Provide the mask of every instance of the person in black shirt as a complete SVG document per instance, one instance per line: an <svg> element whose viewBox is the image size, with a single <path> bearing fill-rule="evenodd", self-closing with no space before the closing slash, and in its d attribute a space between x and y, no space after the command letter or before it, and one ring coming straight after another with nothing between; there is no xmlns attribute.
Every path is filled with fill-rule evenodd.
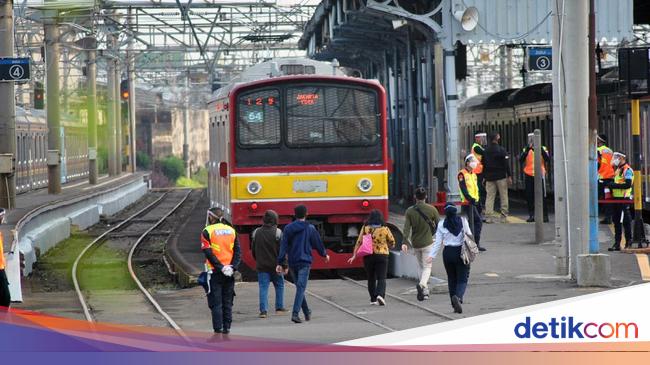
<svg viewBox="0 0 650 365"><path fill-rule="evenodd" d="M499 133L491 133L489 146L485 149L483 159L483 177L486 183L486 209L485 214L487 218L486 222L490 222L491 218L495 217L494 206L497 190L500 198L500 212L503 219L507 218L509 212L508 195L508 186L512 184L512 176L508 160L508 154L504 148L499 145L500 139Z"/></svg>

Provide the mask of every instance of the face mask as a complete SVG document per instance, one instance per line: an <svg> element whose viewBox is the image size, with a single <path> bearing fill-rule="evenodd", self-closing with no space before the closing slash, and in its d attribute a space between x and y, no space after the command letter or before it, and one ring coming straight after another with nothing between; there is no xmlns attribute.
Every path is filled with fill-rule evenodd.
<svg viewBox="0 0 650 365"><path fill-rule="evenodd" d="M471 161L469 164L469 165L472 170L476 168L478 166L478 162L476 161Z"/></svg>

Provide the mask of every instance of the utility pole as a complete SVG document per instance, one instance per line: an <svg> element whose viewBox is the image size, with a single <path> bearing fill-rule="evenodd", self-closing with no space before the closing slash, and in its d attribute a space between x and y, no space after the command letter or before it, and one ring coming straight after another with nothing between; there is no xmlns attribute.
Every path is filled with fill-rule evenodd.
<svg viewBox="0 0 650 365"><path fill-rule="evenodd" d="M88 148L89 170L89 183L93 185L97 183L98 176L97 155L97 113L96 78L97 74L96 61L96 40L95 43L95 47L87 51L87 103L88 125Z"/></svg>
<svg viewBox="0 0 650 365"><path fill-rule="evenodd" d="M10 154L15 162L16 144L15 127L15 94L13 82L0 82L0 103L4 106L4 110L0 114L0 154ZM13 0L8 0L0 2L0 57L14 57L13 7ZM10 209L15 208L16 188L15 173L8 174L0 174L0 207Z"/></svg>
<svg viewBox="0 0 650 365"><path fill-rule="evenodd" d="M537 244L541 244L544 240L543 229L543 221L544 191L544 175L542 171L543 152L543 148L541 136L541 131L535 128L534 133L533 149L534 157L534 207L535 229L535 239Z"/></svg>
<svg viewBox="0 0 650 365"><path fill-rule="evenodd" d="M115 81L115 69L116 65L114 60L109 56L107 63L108 67L106 76L107 78L107 100L106 104L107 110L107 129L108 151L108 164L109 176L113 176L117 175L116 146L116 119L117 121L115 103L117 103ZM108 49L113 48L114 40L114 36L109 34L108 37Z"/></svg>
<svg viewBox="0 0 650 365"><path fill-rule="evenodd" d="M598 227L598 172L597 149L598 118L597 113L596 78L595 65L595 44L596 28L595 5L595 0L589 0L589 39L588 50L589 72L589 229L589 254L596 254L599 252Z"/></svg>
<svg viewBox="0 0 650 365"><path fill-rule="evenodd" d="M46 75L47 80L46 87L46 105L48 129L48 192L50 194L61 194L61 160L62 148L61 143L60 112L59 57L59 29L55 19L51 21L45 24L45 41Z"/></svg>
<svg viewBox="0 0 650 365"><path fill-rule="evenodd" d="M121 110L121 90L120 92L121 75L119 57L119 48L117 44L117 38L116 40L114 50L115 57L114 82L115 107L116 125L116 157L115 155L116 163L116 174L121 175L123 171L122 167L123 157L123 135L122 126L123 120Z"/></svg>
<svg viewBox="0 0 650 365"><path fill-rule="evenodd" d="M450 201L456 201L460 198L458 182L456 176L459 170L459 157L458 130L458 99L455 72L455 53L452 28L452 25L455 20L452 11L452 6L451 1L445 1L443 8L443 24L447 22L445 38L443 39L444 59L444 77L445 95L447 106L447 127L448 132L447 139L448 152L447 179Z"/></svg>
<svg viewBox="0 0 650 365"><path fill-rule="evenodd" d="M183 154L183 159L186 171L186 175L189 179L190 175L189 152L189 137L188 133L189 115L190 114L189 107L190 81L190 72L188 68L186 75L185 83L184 104L183 133L184 131Z"/></svg>
<svg viewBox="0 0 650 365"><path fill-rule="evenodd" d="M567 184L565 151L566 143L564 136L564 126L566 122L566 98L561 98L562 88L561 76L562 60L566 59L560 50L560 27L564 22L563 4L564 0L554 0L553 4L552 53L555 57L552 57L553 107L553 148L554 198L555 230L554 241L560 245L556 259L556 275L570 275L570 253L568 243L568 225L570 221L567 212ZM562 38L567 35L562 32Z"/></svg>
<svg viewBox="0 0 650 365"><path fill-rule="evenodd" d="M130 155L130 172L135 173L137 169L136 162L136 143L137 139L136 130L136 114L135 83L135 53L133 52L134 38L132 35L129 40L129 50L127 53L128 65L127 65L129 97L128 100L129 129ZM129 29L133 32L133 12L131 7L129 7L128 12Z"/></svg>

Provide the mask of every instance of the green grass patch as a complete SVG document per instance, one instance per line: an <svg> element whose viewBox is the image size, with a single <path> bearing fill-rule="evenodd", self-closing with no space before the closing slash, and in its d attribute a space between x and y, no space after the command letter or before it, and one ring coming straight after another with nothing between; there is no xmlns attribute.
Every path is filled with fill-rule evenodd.
<svg viewBox="0 0 650 365"><path fill-rule="evenodd" d="M79 279L81 287L85 290L131 290L137 288L129 273L126 261L127 253L123 251L109 248L103 245L101 245L86 254L80 264Z"/></svg>
<svg viewBox="0 0 650 365"><path fill-rule="evenodd" d="M197 189L205 188L207 186L200 182L183 176L179 178L176 182L176 186L179 187Z"/></svg>

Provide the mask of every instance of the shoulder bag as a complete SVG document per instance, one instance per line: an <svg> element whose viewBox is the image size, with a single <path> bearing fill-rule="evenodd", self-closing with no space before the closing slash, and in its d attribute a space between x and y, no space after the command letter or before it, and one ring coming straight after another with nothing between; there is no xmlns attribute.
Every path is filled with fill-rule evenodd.
<svg viewBox="0 0 650 365"><path fill-rule="evenodd" d="M475 259L479 252L478 247L474 240L473 236L470 232L468 221L464 217L462 218L463 228L463 234L464 236L463 243L461 247L461 258L465 265L470 265Z"/></svg>
<svg viewBox="0 0 650 365"><path fill-rule="evenodd" d="M360 246L357 251L356 256L361 257L362 257L373 254L373 241L372 234L373 230L371 232L362 236L362 242ZM362 227L362 233L365 229L365 227Z"/></svg>

